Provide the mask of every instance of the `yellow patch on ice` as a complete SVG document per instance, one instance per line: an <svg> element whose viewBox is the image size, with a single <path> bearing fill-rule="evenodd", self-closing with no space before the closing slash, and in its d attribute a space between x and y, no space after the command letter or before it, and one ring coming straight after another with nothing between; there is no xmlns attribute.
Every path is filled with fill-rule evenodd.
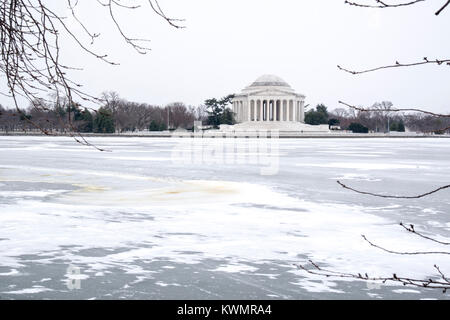
<svg viewBox="0 0 450 320"><path fill-rule="evenodd" d="M239 184L217 181L180 181L178 182L170 182L166 187L150 189L136 189L128 190L113 189L100 186L86 185L74 185L80 188L61 197L62 201L68 200L72 203L76 203L84 205L105 205L110 206L119 205L141 205L145 206L150 205L164 205L164 203L178 203L183 204L187 203L212 202L229 198L240 193Z"/></svg>
<svg viewBox="0 0 450 320"><path fill-rule="evenodd" d="M85 192L85 193L104 192L110 190L110 189L104 187L98 186L88 185L84 185L74 184L74 186L81 188L74 191L72 192L77 192L81 193Z"/></svg>

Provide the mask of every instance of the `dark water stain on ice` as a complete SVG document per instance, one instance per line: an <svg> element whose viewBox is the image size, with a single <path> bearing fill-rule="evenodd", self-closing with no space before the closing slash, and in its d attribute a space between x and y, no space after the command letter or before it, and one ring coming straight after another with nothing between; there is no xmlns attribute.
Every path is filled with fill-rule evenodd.
<svg viewBox="0 0 450 320"><path fill-rule="evenodd" d="M283 246L286 242L304 237L301 224L289 227L290 220L278 222L284 232L262 234L259 238L262 247L276 240L277 260L259 260L250 253L247 257L228 257L218 249L213 258L204 259L203 245L186 247L184 240L204 238L191 229L177 228L164 228L171 220L175 223L178 216L158 212L159 208L132 206L115 210L80 207L73 211L55 210L48 212L33 208L35 199L42 204L53 204L60 195L80 188L67 183L48 182L49 176L40 174L39 168L73 171L70 179L84 183L86 178L127 192L161 186L146 180L122 180L118 175L125 174L161 178L161 181L212 180L240 183L247 182L273 189L286 196L315 203L335 204L362 208L360 215L374 215L388 219L394 223L402 222L415 224L428 235L449 238L449 202L444 193L425 198L407 201L373 198L343 190L334 180L341 179L351 187L377 193L409 195L431 190L448 182L450 145L435 140L363 140L281 140L280 172L273 176L262 176L258 167L246 164L221 165L195 164L176 164L160 161L144 161L131 165L128 161L109 159L105 153L71 153L69 158L63 148L73 146L73 141L53 140L62 150L44 150L10 151L2 153L1 163L16 169L0 167L2 178L12 173L12 180L29 179L29 171L21 171L23 167L38 168L36 176L44 182L0 181L0 205L7 207L25 200L33 200L27 209L38 216L36 220L16 222L15 212L9 219L19 236L23 226L37 232L30 235L30 244L37 240L36 247L24 246L28 255L11 256L24 245L22 237L6 232L0 240L0 251L6 242L9 248L0 264L0 299L266 299L419 299L423 298L450 299L449 295L434 290L382 285L379 289L368 287L364 281L333 281L300 273L290 260L305 261L309 258L301 253L315 248L295 248L299 253L295 259L291 250ZM58 238L47 239L44 215L65 217L69 213L71 220L60 219L56 225L75 238L78 222L99 222L98 237L83 246L73 245L58 246ZM169 141L141 139L128 143L119 138L110 140L97 139L101 145L113 149L122 144L120 152L137 156L132 152L143 149L169 157L174 143ZM279 218L297 212L309 212L303 208L295 208L271 201L269 205L246 202L235 204L230 215L244 211L249 212L280 213ZM117 232L125 232L125 240L113 248L101 237L103 223L123 223L124 227ZM381 166L385 164L420 164L427 168L364 170L351 167L351 163ZM32 142L8 137L8 141L0 139L0 147L21 148L36 144L45 144L48 140L43 138ZM156 250L157 258L140 259L134 255L141 248L152 248L154 239L164 239L161 251ZM81 270L80 289L72 290L68 287L68 269L71 265ZM221 188L199 189L204 194L233 196L234 189ZM153 227L161 221L163 226L152 231L133 229L142 221ZM171 200L174 195L186 193L186 189L171 188L162 198ZM40 243L54 242L58 250L41 252ZM371 160L360 155L374 154L382 149L386 156ZM126 241L127 232L142 232L142 238L129 237L136 243ZM355 173L367 176L367 181L347 178ZM89 177L89 171L106 172L105 177ZM229 234L222 241L233 241L234 230L232 225ZM14 266L6 267L10 257L15 262ZM357 259L368 258L345 256L341 259ZM211 204L211 214L220 208ZM187 215L196 212L196 206L191 208ZM177 244L185 250L175 251ZM398 225L398 233L406 232ZM20 215L21 204L15 210ZM329 164L322 168L316 164ZM201 218L194 223L203 224Z"/></svg>
<svg viewBox="0 0 450 320"><path fill-rule="evenodd" d="M248 203L244 203L242 204L235 204L235 206L243 207L248 208L262 209L271 210L285 211L302 212L308 212L308 210L303 208L299 208L285 207L269 205L264 205Z"/></svg>
<svg viewBox="0 0 450 320"><path fill-rule="evenodd" d="M342 292L311 292L295 284L305 278L295 273L296 267L280 261L269 261L258 263L239 261L233 261L232 264L241 264L251 267L251 271L231 272L220 271L222 267L229 265L231 261L218 259L206 259L193 264L178 263L163 259L135 261L124 266L118 263L100 271L91 269L88 265L81 264L77 265L82 276L79 289L69 289L68 268L73 262L62 260L56 260L49 264L30 261L28 256L22 263L23 267L18 269L20 276L0 276L0 299L168 299L182 300L188 297L192 299L348 299L375 299L379 298L398 299L417 299L418 295L413 292L407 292L400 294L392 292L405 287L383 287L379 289L369 289L366 283L360 281L350 282L336 282L332 288ZM446 299L442 294L432 290L423 290L419 297ZM82 253L99 257L110 252L96 249ZM308 280L312 284L322 285L324 280ZM141 269L137 274L133 269ZM0 272L10 271L3 268ZM30 289L39 291L32 293Z"/></svg>
<svg viewBox="0 0 450 320"><path fill-rule="evenodd" d="M88 249L83 249L76 252L78 256L87 257L105 257L110 255L115 254L126 252L130 249L126 248L90 248Z"/></svg>
<svg viewBox="0 0 450 320"><path fill-rule="evenodd" d="M0 204L13 204L23 200L34 200L49 201L59 196L72 191L76 189L73 185L65 183L55 183L39 182L17 181L1 181L0 186ZM45 195L41 196L33 195L33 193L26 194L26 192L50 192L50 194ZM2 194L2 190L8 192L7 194ZM52 191L58 191L54 194L51 194ZM17 195L13 194L18 191Z"/></svg>

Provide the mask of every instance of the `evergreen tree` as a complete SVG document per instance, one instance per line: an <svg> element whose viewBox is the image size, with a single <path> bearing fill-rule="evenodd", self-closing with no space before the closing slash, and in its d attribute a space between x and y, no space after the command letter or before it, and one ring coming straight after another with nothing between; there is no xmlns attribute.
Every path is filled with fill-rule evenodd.
<svg viewBox="0 0 450 320"><path fill-rule="evenodd" d="M349 127L348 126L348 130L352 131L354 133L368 133L369 131L369 129L361 124L359 123L351 123Z"/></svg>
<svg viewBox="0 0 450 320"><path fill-rule="evenodd" d="M79 127L79 131L82 132L92 132L94 127L94 119L91 113L88 109L85 108L80 114L80 121L82 122Z"/></svg>
<svg viewBox="0 0 450 320"><path fill-rule="evenodd" d="M389 131L397 131L397 123L394 121L390 123L389 127Z"/></svg>
<svg viewBox="0 0 450 320"><path fill-rule="evenodd" d="M226 108L223 112L221 116L220 124L234 125L235 123L234 115L231 109Z"/></svg>
<svg viewBox="0 0 450 320"><path fill-rule="evenodd" d="M336 126L340 124L340 120L335 118L331 118L333 119L329 119L328 124L331 128L331 126Z"/></svg>
<svg viewBox="0 0 450 320"><path fill-rule="evenodd" d="M163 131L167 130L167 125L162 121L151 120L149 127L149 131Z"/></svg>
<svg viewBox="0 0 450 320"><path fill-rule="evenodd" d="M97 111L97 114L94 121L94 131L97 133L113 133L115 132L114 121L112 114L112 112L103 107Z"/></svg>
<svg viewBox="0 0 450 320"><path fill-rule="evenodd" d="M305 115L305 123L307 124L314 125L329 124L328 121L328 117L329 117L326 105L320 104L316 106L316 110L312 110L308 111Z"/></svg>
<svg viewBox="0 0 450 320"><path fill-rule="evenodd" d="M326 106L322 104L318 104L320 105L317 105L316 110L317 112L322 113L327 120L328 120L329 114L328 116L328 111Z"/></svg>
<svg viewBox="0 0 450 320"><path fill-rule="evenodd" d="M405 126L403 120L398 120L400 121L395 121L391 122L390 127L390 131L405 132Z"/></svg>
<svg viewBox="0 0 450 320"><path fill-rule="evenodd" d="M21 121L30 120L32 119L32 116L28 114L22 114L24 113L20 114L20 119Z"/></svg>
<svg viewBox="0 0 450 320"><path fill-rule="evenodd" d="M229 125L235 124L234 114L227 107L231 102L235 95L229 95L219 100L215 98L209 99L204 102L207 108L208 118L208 125L211 125L217 128L222 124L231 124Z"/></svg>
<svg viewBox="0 0 450 320"><path fill-rule="evenodd" d="M405 126L403 120L400 120L397 127L398 132L404 132L406 131Z"/></svg>

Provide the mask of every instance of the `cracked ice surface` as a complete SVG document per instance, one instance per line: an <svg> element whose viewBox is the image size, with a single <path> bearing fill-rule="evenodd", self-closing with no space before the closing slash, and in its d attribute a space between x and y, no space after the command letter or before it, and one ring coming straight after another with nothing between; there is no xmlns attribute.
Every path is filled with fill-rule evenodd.
<svg viewBox="0 0 450 320"><path fill-rule="evenodd" d="M367 273L372 276L389 276L393 273L420 278L437 277L433 266L436 262L445 273L450 274L450 258L444 255L412 256L393 255L372 247L361 238L362 233L379 245L398 251L442 251L442 247L408 233L398 226L399 221L416 224L416 228L440 240L450 241L450 198L447 190L423 199L411 200L380 199L356 194L338 187L336 179L357 188L378 193L412 195L431 190L450 182L450 146L447 139L284 139L278 141L276 154L252 148L259 142L247 140L237 149L229 149L230 142L217 139L192 143L191 139L91 138L90 142L112 151L101 152L78 145L69 138L29 137L0 137L0 298L181 298L377 298L447 298L439 292L391 285L369 286L362 282L313 276L297 269L293 264L306 264L309 259L336 271ZM262 175L258 162L246 161L246 156L277 157L278 171L273 175ZM221 149L222 159L195 161L180 155ZM81 289L70 291L65 284L73 279L81 281ZM66 274L69 266L78 266L81 275Z"/></svg>

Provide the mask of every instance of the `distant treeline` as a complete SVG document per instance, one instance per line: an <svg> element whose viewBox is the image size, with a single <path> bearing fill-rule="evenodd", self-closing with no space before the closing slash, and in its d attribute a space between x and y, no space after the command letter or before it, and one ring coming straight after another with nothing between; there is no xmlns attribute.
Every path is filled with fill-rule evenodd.
<svg viewBox="0 0 450 320"><path fill-rule="evenodd" d="M98 133L117 133L149 130L154 131L161 131L181 128L188 129L192 128L195 120L205 121L209 115L204 107L197 107L187 106L182 103L173 103L164 107L127 101L114 92L103 94L104 105L96 110L86 108L79 104L68 105L67 99L60 99L52 103L36 102L31 106L21 112L15 109L6 109L0 106L0 130L4 132L38 130L52 132L60 132L73 131L85 133L91 132Z"/></svg>
<svg viewBox="0 0 450 320"><path fill-rule="evenodd" d="M158 131L173 130L181 128L189 130L193 128L195 121L200 121L204 124L216 128L221 124L235 124L234 115L228 107L234 95L227 96L221 99L207 99L203 105L197 107L187 106L182 103L173 103L163 107L142 103L130 102L121 98L114 92L103 93L102 99L103 103L99 109L95 110L84 107L80 104L68 104L68 99L57 99L51 102L38 101L20 112L15 109L6 109L0 105L0 131L11 132L36 130L53 133L69 131L87 133L117 133L141 131ZM428 133L444 133L449 132L450 124L450 118L433 116L420 113L412 113L406 114L386 110L393 106L390 102L375 103L371 109L376 111L363 112L352 109L340 108L330 111L323 103L305 113L305 123L313 125L327 124L334 130L348 130L360 133L397 131L402 132L406 131Z"/></svg>
<svg viewBox="0 0 450 320"><path fill-rule="evenodd" d="M438 117L421 113L407 113L389 111L393 105L389 102L385 101L380 103L375 103L370 109L371 111L360 111L353 109L337 108L329 112L327 107L322 104L318 105L315 109L309 110L305 115L305 122L312 125L327 124L332 128L347 130L360 133L375 132L387 132L391 131L404 132L406 131L424 133L433 133L440 134L449 133L450 125L450 118L446 117Z"/></svg>

